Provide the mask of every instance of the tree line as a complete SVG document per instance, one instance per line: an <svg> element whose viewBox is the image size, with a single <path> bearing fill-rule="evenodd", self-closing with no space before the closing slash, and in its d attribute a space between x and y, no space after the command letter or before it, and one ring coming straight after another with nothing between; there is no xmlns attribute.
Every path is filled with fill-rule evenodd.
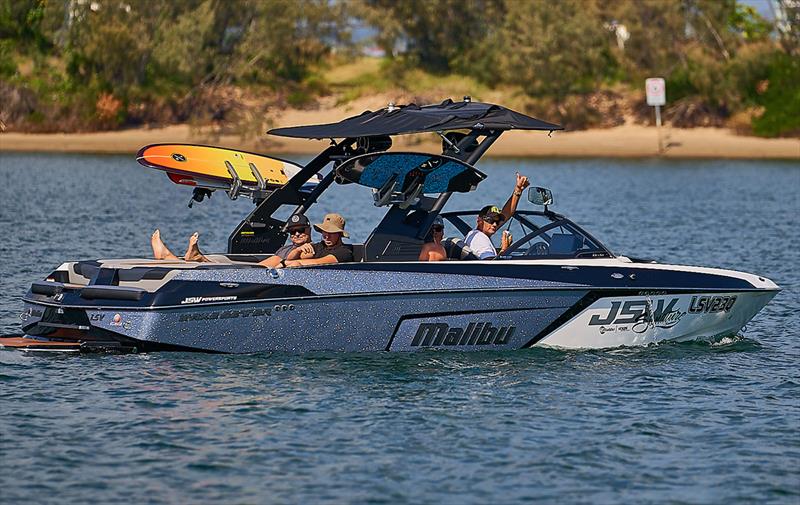
<svg viewBox="0 0 800 505"><path fill-rule="evenodd" d="M417 68L436 76L465 75L492 89L506 89L525 98L528 110L574 127L603 124L604 101L626 100L633 112L643 111L641 91L645 77L660 76L667 80L669 118L677 125L735 124L767 136L800 134L800 0L774 0L771 22L750 7L732 0L343 0L73 0L0 0L0 128L30 131L104 129L136 124L193 121L257 121L272 106L300 105L330 92L320 69L358 58L365 44L377 45L385 56L380 71L392 77Z"/></svg>

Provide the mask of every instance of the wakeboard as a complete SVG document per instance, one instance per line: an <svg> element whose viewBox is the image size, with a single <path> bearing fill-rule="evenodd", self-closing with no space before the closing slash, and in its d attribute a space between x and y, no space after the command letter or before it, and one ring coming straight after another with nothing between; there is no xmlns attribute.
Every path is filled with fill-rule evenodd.
<svg viewBox="0 0 800 505"><path fill-rule="evenodd" d="M282 186L301 170L301 166L288 161L253 153L212 146L185 144L152 144L141 148L137 154L137 161L144 166L165 171L172 182L193 186L203 185L213 182L229 185L235 182L234 173L244 186L263 186L266 190Z"/></svg>
<svg viewBox="0 0 800 505"><path fill-rule="evenodd" d="M348 160L338 167L336 173L341 182L351 182L379 190L385 190L393 184L392 192L408 192L413 186L421 187L421 193L470 192L487 176L474 167L460 160L448 156L408 152L382 152L358 156Z"/></svg>

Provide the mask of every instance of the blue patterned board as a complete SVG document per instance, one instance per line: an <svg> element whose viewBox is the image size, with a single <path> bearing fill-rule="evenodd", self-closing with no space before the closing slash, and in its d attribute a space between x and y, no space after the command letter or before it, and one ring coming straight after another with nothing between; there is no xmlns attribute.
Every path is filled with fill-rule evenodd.
<svg viewBox="0 0 800 505"><path fill-rule="evenodd" d="M385 152L358 156L347 161L337 168L337 174L344 180L376 189L381 189L392 180L397 181L394 191L406 191L411 184L423 183L423 193L466 192L473 190L486 176L467 163L447 156L405 152Z"/></svg>

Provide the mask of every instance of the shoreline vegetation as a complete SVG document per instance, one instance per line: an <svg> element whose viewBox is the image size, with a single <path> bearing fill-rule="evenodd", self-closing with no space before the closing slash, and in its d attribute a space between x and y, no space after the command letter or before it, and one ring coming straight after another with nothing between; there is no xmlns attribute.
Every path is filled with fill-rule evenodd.
<svg viewBox="0 0 800 505"><path fill-rule="evenodd" d="M590 157L623 158L660 157L674 159L708 158L731 159L775 159L800 160L800 139L794 138L765 139L760 137L742 136L729 129L708 127L688 128L662 127L663 153L658 152L658 132L655 127L631 124L611 128L574 131L557 131L548 136L546 132L507 132L493 147L490 157ZM238 134L222 133L209 128L199 128L184 124L155 128L132 128L102 132L72 133L0 133L0 153L17 152L98 153L134 155L143 145L154 143L189 143L219 146L271 155L315 155L329 145L329 140L322 141L277 137L263 134L245 139ZM433 134L401 136L395 139L394 149L409 149L434 153L441 152L440 139ZM327 120L327 114L320 114L316 120L308 117L308 111L289 111L282 112L275 123L288 126ZM342 111L336 118L342 118L353 114Z"/></svg>
<svg viewBox="0 0 800 505"><path fill-rule="evenodd" d="M618 0L562 0L558 2L501 0L347 0L333 2L304 0L173 0L169 2L55 1L21 0L0 3L0 151L131 152L150 142L193 142L270 153L313 153L326 144L265 136L271 127L332 122L393 103L422 105L469 95L473 100L494 103L564 126L567 132L540 133L520 132L504 135L491 153L500 156L551 156L800 158L800 0L776 0L771 17L735 0ZM664 153L659 153L652 106L647 106L643 90L645 77L665 78L667 102L662 112ZM439 150L439 139L433 134L406 136L395 142L405 148Z"/></svg>

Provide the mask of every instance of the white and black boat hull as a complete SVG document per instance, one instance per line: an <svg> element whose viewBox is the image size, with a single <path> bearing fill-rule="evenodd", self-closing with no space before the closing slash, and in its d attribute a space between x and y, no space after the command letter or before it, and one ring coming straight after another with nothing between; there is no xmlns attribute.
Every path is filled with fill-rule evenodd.
<svg viewBox="0 0 800 505"><path fill-rule="evenodd" d="M641 264L612 260L350 264L279 271L240 265L169 270L166 265L151 261L136 266L99 263L91 278L116 280L116 284L91 284L81 287L59 282L39 283L26 295L22 330L47 342L73 341L83 349L189 350L226 353L336 351L413 351L425 349L482 350L518 349L541 345L569 348L601 348L644 345L657 342L713 338L736 334L780 289L768 279L738 272L654 264ZM137 274L120 274L120 270L137 270ZM119 279L141 277L127 283Z"/></svg>

